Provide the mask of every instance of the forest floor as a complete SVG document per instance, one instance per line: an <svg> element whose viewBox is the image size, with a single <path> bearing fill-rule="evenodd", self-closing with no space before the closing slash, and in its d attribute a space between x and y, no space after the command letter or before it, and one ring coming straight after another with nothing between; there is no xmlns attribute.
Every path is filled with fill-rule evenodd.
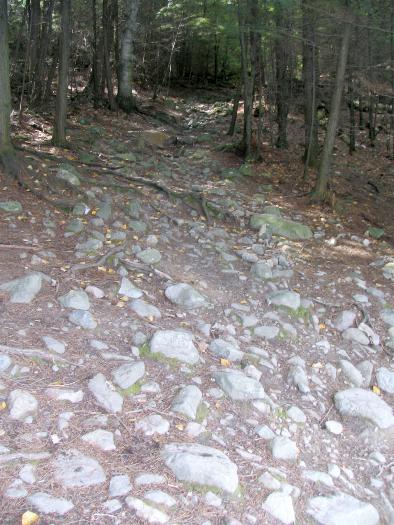
<svg viewBox="0 0 394 525"><path fill-rule="evenodd" d="M15 139L24 152L31 180L38 190L51 189L78 203L69 214L15 186L0 175L0 514L2 525L19 524L25 511L36 512L40 525L159 523L204 525L273 524L373 525L394 523L394 413L394 296L394 168L380 143L373 149L362 143L351 157L340 140L335 156L333 186L336 196L334 209L309 205L302 177L302 124L296 117L291 118L290 135L301 139L286 152L272 150L267 133L262 162L245 166L228 144L229 105L224 101L215 102L214 94L202 91L196 98L184 93L159 108L161 122L146 113L128 116L86 109L74 110L70 118L68 151L50 147L50 121L28 114L15 130ZM267 213L276 226L262 227Z"/></svg>

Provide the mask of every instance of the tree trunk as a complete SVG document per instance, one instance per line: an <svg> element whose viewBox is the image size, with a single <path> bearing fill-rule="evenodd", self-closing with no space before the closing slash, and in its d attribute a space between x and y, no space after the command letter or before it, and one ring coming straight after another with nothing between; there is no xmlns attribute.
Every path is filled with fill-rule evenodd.
<svg viewBox="0 0 394 525"><path fill-rule="evenodd" d="M99 66L97 44L97 15L96 0L92 0L92 20L93 38L92 45L93 49L92 64L92 73L93 95L93 103L95 109L99 106L100 94L100 85Z"/></svg>
<svg viewBox="0 0 394 525"><path fill-rule="evenodd" d="M0 61L0 159L2 159L3 155L9 153L12 148L10 130L11 97L9 77L9 60L8 27L7 0L0 0L0 56L3 58Z"/></svg>
<svg viewBox="0 0 394 525"><path fill-rule="evenodd" d="M276 143L277 147L283 149L288 147L287 132L287 125L289 108L291 73L291 63L290 50L288 40L288 36L279 33L276 37L275 42L276 68L276 97L277 117L278 131ZM279 1L277 2L276 11L276 24L279 31L283 28L287 31L290 31L290 23L289 14Z"/></svg>
<svg viewBox="0 0 394 525"><path fill-rule="evenodd" d="M117 106L113 91L112 72L110 61L109 33L110 29L109 25L110 25L109 17L108 0L103 0L102 6L102 10L103 40L103 56L105 79L107 87L108 97L110 109L114 111L117 109Z"/></svg>
<svg viewBox="0 0 394 525"><path fill-rule="evenodd" d="M29 93L31 97L33 93L32 88L34 85L35 79L35 75L39 59L40 45L41 23L41 5L40 0L30 0L30 24L29 47L29 81L30 79L29 88Z"/></svg>
<svg viewBox="0 0 394 525"><path fill-rule="evenodd" d="M304 157L307 167L316 165L319 153L318 130L319 125L317 117L317 89L319 77L319 72L318 51L316 39L316 12L308 7L308 0L303 0L302 4L303 20L303 43L302 47L303 57L304 104L305 149Z"/></svg>
<svg viewBox="0 0 394 525"><path fill-rule="evenodd" d="M232 136L234 135L237 117L240 99L241 97L241 92L239 91L240 92L236 92L234 99L232 113L231 121L229 129L227 135Z"/></svg>
<svg viewBox="0 0 394 525"><path fill-rule="evenodd" d="M70 36L71 1L72 0L62 0L61 9L61 32L59 46L59 57L58 80L55 111L55 120L52 140L54 145L62 147L66 144L66 127L67 105L68 78L69 60Z"/></svg>
<svg viewBox="0 0 394 525"><path fill-rule="evenodd" d="M132 93L133 65L133 40L135 36L137 23L137 17L140 0L127 0L125 7L125 18L123 30L120 39L120 53L119 76L119 81L117 101L120 108L124 111L128 113L132 112L136 107L134 98Z"/></svg>
<svg viewBox="0 0 394 525"><path fill-rule="evenodd" d="M335 84L330 107L330 112L328 122L321 163L315 188L312 195L313 200L322 202L327 199L329 192L329 180L332 156L335 140L341 105L342 95L344 84L347 59L348 55L351 31L351 22L348 18L345 23L344 31L337 66Z"/></svg>
<svg viewBox="0 0 394 525"><path fill-rule="evenodd" d="M34 76L34 81L32 97L35 104L40 104L43 99L43 93L45 80L46 60L47 58L52 28L52 19L55 0L48 0L45 5L44 16L42 26L40 42L40 48Z"/></svg>
<svg viewBox="0 0 394 525"><path fill-rule="evenodd" d="M349 154L352 155L356 150L356 143L355 108L353 80L353 75L350 71L349 76L349 85L348 89L349 101Z"/></svg>

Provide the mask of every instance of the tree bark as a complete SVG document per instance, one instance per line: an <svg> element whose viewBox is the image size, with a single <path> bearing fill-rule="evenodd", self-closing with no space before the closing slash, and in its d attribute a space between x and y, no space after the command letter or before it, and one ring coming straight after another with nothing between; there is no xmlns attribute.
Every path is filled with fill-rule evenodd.
<svg viewBox="0 0 394 525"><path fill-rule="evenodd" d="M55 120L52 140L54 145L62 147L66 144L66 127L67 105L68 77L69 61L70 39L71 7L71 0L62 0L61 11L61 31L59 47L59 57L58 80L55 111Z"/></svg>
<svg viewBox="0 0 394 525"><path fill-rule="evenodd" d="M119 76L119 81L117 101L120 108L127 113L132 112L136 106L132 92L133 70L133 40L135 36L137 23L137 17L140 0L127 0L125 6L125 17L123 30L120 37L120 53Z"/></svg>
<svg viewBox="0 0 394 525"><path fill-rule="evenodd" d="M93 103L95 109L99 106L100 92L100 86L99 65L97 43L97 4L96 0L92 0L92 31L93 29L92 42L93 51L92 56L92 73L93 95Z"/></svg>
<svg viewBox="0 0 394 525"><path fill-rule="evenodd" d="M109 34L111 21L110 22L109 17L108 0L103 0L102 5L102 9L103 41L103 58L105 79L107 87L109 105L111 110L115 111L117 108L117 106L113 90L112 71L110 60Z"/></svg>
<svg viewBox="0 0 394 525"><path fill-rule="evenodd" d="M324 202L329 196L329 181L332 157L341 105L342 95L344 84L347 60L349 48L351 31L351 23L349 15L347 15L337 66L335 84L330 107L330 112L328 121L326 137L325 138L321 163L315 188L312 194L313 201Z"/></svg>
<svg viewBox="0 0 394 525"><path fill-rule="evenodd" d="M308 7L310 0L302 0L303 24L303 43L302 47L303 57L304 102L305 151L304 156L306 163L306 168L310 166L315 166L317 162L317 158L319 154L318 129L319 127L316 108L317 106L317 91L319 76L319 61L316 37L316 12Z"/></svg>
<svg viewBox="0 0 394 525"><path fill-rule="evenodd" d="M40 47L34 76L34 81L32 97L35 104L40 104L43 99L43 95L45 80L46 62L50 41L50 37L52 30L52 19L55 0L48 0L45 4L44 16L42 24L40 43Z"/></svg>
<svg viewBox="0 0 394 525"><path fill-rule="evenodd" d="M0 0L0 57L2 58L0 61L0 159L3 160L3 156L10 153L12 149L10 130L11 96L9 77L9 60L8 27L8 21L7 0Z"/></svg>
<svg viewBox="0 0 394 525"><path fill-rule="evenodd" d="M276 97L277 117L278 131L276 145L279 148L284 149L288 147L287 130L287 125L289 109L291 74L291 62L289 42L289 35L277 34L275 41L276 69ZM276 7L276 23L278 30L283 27L290 32L290 21L289 14L279 0Z"/></svg>

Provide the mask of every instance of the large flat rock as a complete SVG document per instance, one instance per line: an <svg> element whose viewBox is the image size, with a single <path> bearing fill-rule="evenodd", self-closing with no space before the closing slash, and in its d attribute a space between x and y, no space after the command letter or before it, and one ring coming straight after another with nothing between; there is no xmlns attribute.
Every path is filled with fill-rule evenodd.
<svg viewBox="0 0 394 525"><path fill-rule="evenodd" d="M163 458L167 467L170 468L178 480L210 487L215 487L228 493L234 493L238 486L237 466L222 452L214 448L196 444L173 443L164 446L162 453Z"/></svg>
<svg viewBox="0 0 394 525"><path fill-rule="evenodd" d="M271 230L273 235L281 236L293 240L304 240L312 238L313 234L311 229L307 225L286 219L274 214L256 214L251 216L250 224L252 228L258 230L264 225L268 226Z"/></svg>
<svg viewBox="0 0 394 525"><path fill-rule="evenodd" d="M349 389L340 391L336 393L334 397L335 405L338 410L342 415L355 417L364 418L370 421L380 428L387 429L394 424L394 418L392 408L382 399L377 395L371 391L359 388L351 388Z"/></svg>

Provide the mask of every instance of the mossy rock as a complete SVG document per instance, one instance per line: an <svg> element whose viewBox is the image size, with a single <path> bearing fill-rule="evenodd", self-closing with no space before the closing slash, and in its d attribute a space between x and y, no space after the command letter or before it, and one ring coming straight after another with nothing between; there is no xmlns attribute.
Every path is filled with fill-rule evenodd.
<svg viewBox="0 0 394 525"><path fill-rule="evenodd" d="M251 217L250 224L251 228L257 230L261 228L261 226L266 225L270 227L273 235L281 236L293 240L303 240L310 239L313 235L312 230L306 225L293 221L285 219L277 215L265 213L266 214L256 214Z"/></svg>

